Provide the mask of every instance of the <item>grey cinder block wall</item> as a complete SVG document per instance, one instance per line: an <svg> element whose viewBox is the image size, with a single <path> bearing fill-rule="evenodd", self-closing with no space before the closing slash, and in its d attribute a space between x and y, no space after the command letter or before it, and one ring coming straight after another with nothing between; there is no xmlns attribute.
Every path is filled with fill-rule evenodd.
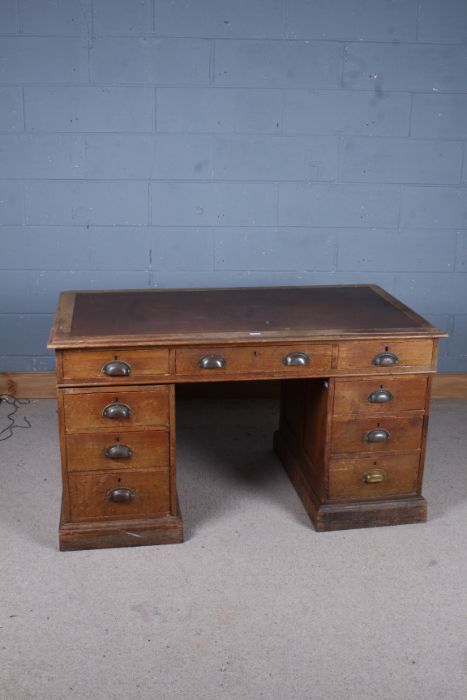
<svg viewBox="0 0 467 700"><path fill-rule="evenodd" d="M0 371L52 369L54 359L44 349L58 294L62 289L191 286L230 286L372 282L380 284L452 334L442 347L441 369L467 371L467 1L461 0L176 0L0 0Z"/></svg>

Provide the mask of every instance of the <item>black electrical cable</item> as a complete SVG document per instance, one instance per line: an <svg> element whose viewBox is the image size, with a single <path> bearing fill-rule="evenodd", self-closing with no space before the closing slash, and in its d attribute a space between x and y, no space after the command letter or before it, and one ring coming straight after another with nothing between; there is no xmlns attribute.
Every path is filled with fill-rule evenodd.
<svg viewBox="0 0 467 700"><path fill-rule="evenodd" d="M26 405L30 403L30 399L20 399L8 394L0 395L0 403L5 402L14 408L7 416L7 418L10 422L10 424L4 428L0 430L0 441L3 441L12 437L14 429L19 428L24 429L31 428L31 422L23 415L23 420L26 425L17 424L14 417L21 405Z"/></svg>

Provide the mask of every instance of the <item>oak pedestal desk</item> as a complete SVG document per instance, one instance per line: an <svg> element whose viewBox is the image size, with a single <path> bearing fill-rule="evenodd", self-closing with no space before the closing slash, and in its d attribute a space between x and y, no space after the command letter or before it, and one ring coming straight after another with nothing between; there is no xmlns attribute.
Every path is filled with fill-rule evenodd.
<svg viewBox="0 0 467 700"><path fill-rule="evenodd" d="M422 522L426 520L426 503L421 491L432 376L436 370L438 339L446 335L375 285L343 286L62 292L49 341L56 354L63 493L59 538L61 550L173 543L183 541L182 520L177 499L175 460L175 384L181 383L270 379L281 380L280 422L273 445L317 531Z"/></svg>

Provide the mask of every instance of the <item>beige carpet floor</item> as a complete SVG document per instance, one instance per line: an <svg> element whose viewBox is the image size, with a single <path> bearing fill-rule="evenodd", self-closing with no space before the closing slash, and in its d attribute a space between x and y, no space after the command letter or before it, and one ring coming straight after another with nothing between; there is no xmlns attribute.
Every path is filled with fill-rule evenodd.
<svg viewBox="0 0 467 700"><path fill-rule="evenodd" d="M271 450L272 433L278 420L275 401L184 401L178 405L178 483L187 541L180 545L61 553L56 549L60 491L55 401L34 400L17 414L30 420L31 429L17 429L11 438L0 442L1 505L0 628L0 699L5 700L119 699L140 700L464 700L467 696L467 401L434 402L428 447L424 493L429 503L429 523L318 534L311 527L300 502ZM0 430L6 423L7 404L0 404Z"/></svg>

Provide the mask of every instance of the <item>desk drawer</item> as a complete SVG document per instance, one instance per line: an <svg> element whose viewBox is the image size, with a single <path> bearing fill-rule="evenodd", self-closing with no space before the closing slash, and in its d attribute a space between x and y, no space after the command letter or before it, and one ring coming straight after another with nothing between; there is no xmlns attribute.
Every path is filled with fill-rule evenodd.
<svg viewBox="0 0 467 700"><path fill-rule="evenodd" d="M421 448L423 418L422 414L404 417L382 417L377 420L372 417L354 419L335 417L332 424L331 453L336 454L358 452L389 452L403 450L413 450Z"/></svg>
<svg viewBox="0 0 467 700"><path fill-rule="evenodd" d="M150 428L168 425L169 419L169 388L164 385L154 387L146 387L143 391L139 390L131 391L127 387L122 391L115 389L108 391L90 389L86 391L72 392L65 390L64 395L64 406L65 426L66 432L79 432L100 429L116 430L142 428Z"/></svg>
<svg viewBox="0 0 467 700"><path fill-rule="evenodd" d="M73 433L67 436L66 445L68 471L72 472L147 469L169 469L169 443L168 432L163 429L154 431L114 432L103 431L99 432Z"/></svg>
<svg viewBox="0 0 467 700"><path fill-rule="evenodd" d="M424 339L420 340L402 340L404 341L382 339L381 341L371 340L341 342L339 346L338 359L338 369L359 370L384 374L389 373L402 369L431 370L433 363L433 341Z"/></svg>
<svg viewBox="0 0 467 700"><path fill-rule="evenodd" d="M329 472L329 480L328 495L330 500L368 500L400 495L405 496L417 493L420 454L417 452L400 455L374 456L360 456L356 458L340 458L331 460Z"/></svg>
<svg viewBox="0 0 467 700"><path fill-rule="evenodd" d="M315 371L323 371L331 368L332 344L302 343L298 344L278 345L271 346L263 345L241 347L219 346L215 347L209 346L193 348L181 348L176 350L176 371L178 375L193 375L211 378L225 375L273 373L285 373L295 376L306 376ZM286 365L286 357L290 363ZM203 361L207 366L203 367Z"/></svg>
<svg viewBox="0 0 467 700"><path fill-rule="evenodd" d="M169 352L167 348L138 349L118 349L102 350L72 350L64 351L62 356L63 382L85 381L104 384L125 384L152 380L169 373Z"/></svg>
<svg viewBox="0 0 467 700"><path fill-rule="evenodd" d="M400 377L387 377L382 380L378 378L355 380L348 381L336 378L334 404L334 415L341 414L359 414L378 415L396 413L403 411L423 411L425 407L427 384L427 378L422 376Z"/></svg>
<svg viewBox="0 0 467 700"><path fill-rule="evenodd" d="M122 471L117 473L73 473L68 475L69 483L70 511L71 520L76 521L88 519L117 518L124 518L168 513L170 507L169 490L169 480L167 471L142 471L126 472Z"/></svg>

